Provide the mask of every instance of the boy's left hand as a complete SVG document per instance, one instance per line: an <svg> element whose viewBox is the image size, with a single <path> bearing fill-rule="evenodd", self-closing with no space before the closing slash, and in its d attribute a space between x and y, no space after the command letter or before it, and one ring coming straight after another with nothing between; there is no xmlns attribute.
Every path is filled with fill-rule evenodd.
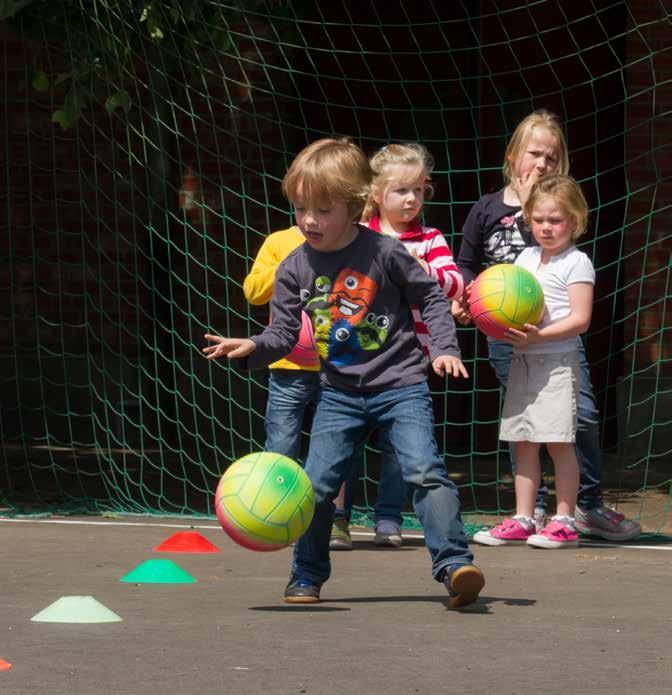
<svg viewBox="0 0 672 695"><path fill-rule="evenodd" d="M469 377L468 371L460 359L454 356L444 355L434 359L432 363L432 367L436 374L440 376L446 375L456 377L463 376L465 379Z"/></svg>
<svg viewBox="0 0 672 695"><path fill-rule="evenodd" d="M504 341L510 344L515 348L523 348L526 346L541 342L540 329L536 326L532 324L524 324L523 331L511 328L507 329Z"/></svg>

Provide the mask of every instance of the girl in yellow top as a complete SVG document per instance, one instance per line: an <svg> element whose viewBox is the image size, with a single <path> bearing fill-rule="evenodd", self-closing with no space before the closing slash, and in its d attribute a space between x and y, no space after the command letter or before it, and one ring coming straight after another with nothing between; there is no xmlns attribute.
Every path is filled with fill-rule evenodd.
<svg viewBox="0 0 672 695"><path fill-rule="evenodd" d="M298 346L288 356L270 365L269 390L265 419L265 429L266 435L265 450L282 454L296 461L300 452L300 439L305 407L316 402L320 384L319 372L320 368L319 357L314 345L310 323L305 320ZM277 267L290 253L305 241L298 227L293 226L287 229L271 233L265 240L243 285L244 295L251 305L266 305L272 297Z"/></svg>

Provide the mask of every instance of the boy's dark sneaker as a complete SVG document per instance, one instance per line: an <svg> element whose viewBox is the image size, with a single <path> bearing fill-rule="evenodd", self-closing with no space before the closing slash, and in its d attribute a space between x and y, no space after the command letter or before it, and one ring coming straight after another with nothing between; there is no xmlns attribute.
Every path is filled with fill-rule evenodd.
<svg viewBox="0 0 672 695"><path fill-rule="evenodd" d="M448 567L444 573L443 582L449 594L449 604L451 608L456 608L468 605L476 601L482 588L485 584L485 579L481 570L477 567L473 565L459 565L453 568Z"/></svg>
<svg viewBox="0 0 672 695"><path fill-rule="evenodd" d="M291 578L284 592L284 601L288 603L317 603L320 599L320 585L315 584L311 580L299 577Z"/></svg>

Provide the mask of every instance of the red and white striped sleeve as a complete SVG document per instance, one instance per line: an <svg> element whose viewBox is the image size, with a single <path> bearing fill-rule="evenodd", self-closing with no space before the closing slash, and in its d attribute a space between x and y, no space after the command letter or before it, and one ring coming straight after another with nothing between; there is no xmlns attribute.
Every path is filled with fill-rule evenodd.
<svg viewBox="0 0 672 695"><path fill-rule="evenodd" d="M424 228L424 239L427 251L424 259L429 266L430 274L438 283L449 300L460 299L464 290L464 278L455 263L453 255L443 235L437 228Z"/></svg>

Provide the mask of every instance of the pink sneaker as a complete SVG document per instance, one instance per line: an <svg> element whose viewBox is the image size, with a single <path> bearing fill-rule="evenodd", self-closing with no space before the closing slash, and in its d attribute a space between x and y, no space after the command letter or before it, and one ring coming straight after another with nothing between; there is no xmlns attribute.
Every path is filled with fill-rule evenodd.
<svg viewBox="0 0 672 695"><path fill-rule="evenodd" d="M473 535L473 540L477 543L490 546L498 546L510 544L524 544L534 532L534 525L532 521L528 529L519 519L515 518L508 518L496 526L488 530L480 531Z"/></svg>
<svg viewBox="0 0 672 695"><path fill-rule="evenodd" d="M528 545L537 548L550 549L573 548L578 547L578 534L573 525L564 523L554 518L539 532L528 537L527 542Z"/></svg>

